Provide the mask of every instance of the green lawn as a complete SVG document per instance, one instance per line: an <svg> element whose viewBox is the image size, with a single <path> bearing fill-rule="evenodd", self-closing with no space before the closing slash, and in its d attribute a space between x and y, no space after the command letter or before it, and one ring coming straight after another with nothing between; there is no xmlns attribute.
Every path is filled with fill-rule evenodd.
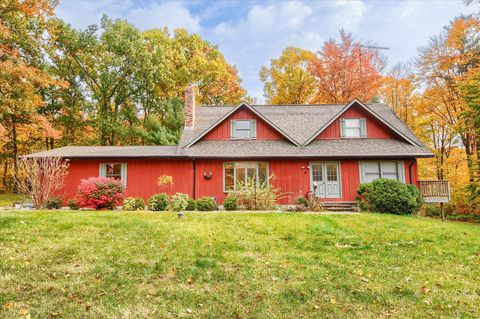
<svg viewBox="0 0 480 319"><path fill-rule="evenodd" d="M23 197L21 195L9 194L0 194L0 207L5 206L11 206L13 201L23 201Z"/></svg>
<svg viewBox="0 0 480 319"><path fill-rule="evenodd" d="M170 213L134 212L0 212L0 318L30 317L35 318L344 318L478 318L480 314L480 226L447 222L423 218L368 214L356 215L259 214L243 213L188 213L183 220Z"/></svg>

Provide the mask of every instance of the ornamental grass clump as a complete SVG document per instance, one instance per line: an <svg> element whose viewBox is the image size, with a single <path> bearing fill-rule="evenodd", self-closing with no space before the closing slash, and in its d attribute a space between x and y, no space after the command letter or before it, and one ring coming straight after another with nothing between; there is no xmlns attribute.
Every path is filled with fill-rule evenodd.
<svg viewBox="0 0 480 319"><path fill-rule="evenodd" d="M269 210L276 209L278 201L283 196L279 189L271 185L270 181L263 183L256 183L255 178L250 178L245 182L240 182L236 184L235 190L230 190L228 197L233 197L237 199L238 207L242 209L251 210Z"/></svg>
<svg viewBox="0 0 480 319"><path fill-rule="evenodd" d="M121 181L113 178L99 177L92 177L87 179L82 179L77 192L77 202L82 207L98 209L114 209L117 204L124 198L124 187Z"/></svg>

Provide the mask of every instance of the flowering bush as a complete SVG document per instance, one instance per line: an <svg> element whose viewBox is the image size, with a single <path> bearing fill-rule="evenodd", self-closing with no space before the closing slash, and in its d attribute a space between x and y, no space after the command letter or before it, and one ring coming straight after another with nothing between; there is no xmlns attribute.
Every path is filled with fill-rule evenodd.
<svg viewBox="0 0 480 319"><path fill-rule="evenodd" d="M82 179L77 192L77 198L78 204L82 207L86 207L98 209L104 209L102 208L113 209L124 197L124 188L122 182L113 178L97 177L93 177L86 179Z"/></svg>
<svg viewBox="0 0 480 319"><path fill-rule="evenodd" d="M145 203L143 199L144 198L139 198L129 197L125 199L123 203L123 209L127 211L131 211L144 210L145 208Z"/></svg>
<svg viewBox="0 0 480 319"><path fill-rule="evenodd" d="M171 209L176 212L184 211L188 205L188 202L189 196L186 194L181 193L177 192L176 194L172 196L171 205Z"/></svg>
<svg viewBox="0 0 480 319"><path fill-rule="evenodd" d="M152 211L165 211L167 208L169 203L169 199L167 194L165 193L161 193L151 196L148 200L148 209Z"/></svg>

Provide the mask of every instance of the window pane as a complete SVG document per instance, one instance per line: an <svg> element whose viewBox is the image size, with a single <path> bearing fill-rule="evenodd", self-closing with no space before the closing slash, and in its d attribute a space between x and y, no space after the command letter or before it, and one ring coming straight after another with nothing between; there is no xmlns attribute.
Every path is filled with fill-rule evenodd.
<svg viewBox="0 0 480 319"><path fill-rule="evenodd" d="M397 162L385 161L387 162L382 162L382 172L385 173L397 173Z"/></svg>
<svg viewBox="0 0 480 319"><path fill-rule="evenodd" d="M360 137L360 128L346 128L345 131L345 137Z"/></svg>
<svg viewBox="0 0 480 319"><path fill-rule="evenodd" d="M360 128L360 119L345 119L345 126L347 129L350 128Z"/></svg>
<svg viewBox="0 0 480 319"><path fill-rule="evenodd" d="M258 180L259 184L269 183L268 182L268 178L267 163L263 162L259 162L258 165Z"/></svg>
<svg viewBox="0 0 480 319"><path fill-rule="evenodd" d="M235 134L235 138L250 138L251 136L250 130L241 130L237 129Z"/></svg>
<svg viewBox="0 0 480 319"><path fill-rule="evenodd" d="M250 130L250 126L251 122L250 120L237 120L236 123L236 128L242 130Z"/></svg>
<svg viewBox="0 0 480 319"><path fill-rule="evenodd" d="M337 165L335 164L327 164L327 181L336 181L338 180L337 171Z"/></svg>
<svg viewBox="0 0 480 319"><path fill-rule="evenodd" d="M245 166L240 163L236 163L236 170L235 183L237 184L242 183L240 184L245 185Z"/></svg>
<svg viewBox="0 0 480 319"><path fill-rule="evenodd" d="M120 163L108 163L106 164L105 165L105 177L112 178L116 179L121 180L122 172L122 164Z"/></svg>
<svg viewBox="0 0 480 319"><path fill-rule="evenodd" d="M323 181L323 173L322 166L320 165L312 165L312 177L313 181Z"/></svg>
<svg viewBox="0 0 480 319"><path fill-rule="evenodd" d="M232 163L225 163L224 170L225 186L225 190L230 190L234 189L234 164Z"/></svg>
<svg viewBox="0 0 480 319"><path fill-rule="evenodd" d="M381 177L380 170L380 162L376 162L372 161L373 162L368 162L362 163L363 180L361 181L364 183L370 182Z"/></svg>

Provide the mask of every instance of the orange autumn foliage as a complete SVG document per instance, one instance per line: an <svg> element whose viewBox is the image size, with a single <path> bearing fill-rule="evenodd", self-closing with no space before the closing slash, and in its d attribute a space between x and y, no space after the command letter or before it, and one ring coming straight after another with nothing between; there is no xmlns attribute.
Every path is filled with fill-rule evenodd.
<svg viewBox="0 0 480 319"><path fill-rule="evenodd" d="M325 43L310 66L311 72L317 80L317 95L315 99L315 103L347 103L355 98L365 101L370 101L375 97L382 82L381 72L385 64L383 57L375 50L361 47L361 43L353 41L351 34L350 35L341 29L340 34L341 39L340 42L331 39Z"/></svg>

